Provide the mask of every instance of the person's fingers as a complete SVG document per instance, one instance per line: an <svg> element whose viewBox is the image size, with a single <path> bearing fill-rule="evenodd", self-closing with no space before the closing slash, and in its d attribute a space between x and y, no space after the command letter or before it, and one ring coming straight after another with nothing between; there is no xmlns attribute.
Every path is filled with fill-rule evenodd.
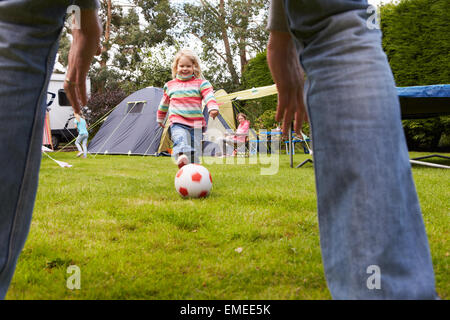
<svg viewBox="0 0 450 320"><path fill-rule="evenodd" d="M293 119L294 121L295 112L297 104L297 99L295 90L291 90L283 94L279 95L279 103L285 108L281 109L284 113L277 115L277 121L282 121L282 126L283 138L287 139L290 129L291 131L291 126Z"/></svg>
<svg viewBox="0 0 450 320"><path fill-rule="evenodd" d="M86 83L86 75L84 74L80 74L78 78L77 88L78 98L81 104L81 105L85 106L87 103Z"/></svg>
<svg viewBox="0 0 450 320"><path fill-rule="evenodd" d="M303 94L301 90L299 90L297 94L296 109L297 110L295 116L295 127L294 129L297 134L300 134L304 120L307 116L305 108L303 101Z"/></svg>
<svg viewBox="0 0 450 320"><path fill-rule="evenodd" d="M74 112L79 113L81 106L80 102L78 98L78 94L77 92L78 90L76 82L72 81L69 80L69 78L65 80L64 87L65 92L68 98L70 103L72 106L74 110Z"/></svg>
<svg viewBox="0 0 450 320"><path fill-rule="evenodd" d="M282 121L284 117L286 105L286 100L284 97L284 93L279 91L278 89L277 106L275 120L278 122L282 122Z"/></svg>
<svg viewBox="0 0 450 320"><path fill-rule="evenodd" d="M303 123L304 116L303 112L299 110L299 111L296 112L295 117L295 124L294 129L295 133L299 134L300 136L301 132Z"/></svg>

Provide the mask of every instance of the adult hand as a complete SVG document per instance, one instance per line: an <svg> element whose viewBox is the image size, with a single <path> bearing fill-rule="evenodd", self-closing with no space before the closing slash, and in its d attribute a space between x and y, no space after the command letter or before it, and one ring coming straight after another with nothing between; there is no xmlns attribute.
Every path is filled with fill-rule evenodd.
<svg viewBox="0 0 450 320"><path fill-rule="evenodd" d="M158 125L163 128L165 128L165 125L163 123L159 122L158 121Z"/></svg>
<svg viewBox="0 0 450 320"><path fill-rule="evenodd" d="M295 118L295 132L300 134L303 122L308 120L305 106L303 102L303 92L304 76L303 71L300 65L299 58L296 48L290 33L277 31L270 31L269 40L267 48L267 56L269 68L276 85L278 93L278 100L276 116L276 122L282 122L282 127L283 137L285 138L291 129L291 123Z"/></svg>
<svg viewBox="0 0 450 320"><path fill-rule="evenodd" d="M209 113L210 116L214 119L216 118L219 113L219 111L217 110L211 110Z"/></svg>
<svg viewBox="0 0 450 320"><path fill-rule="evenodd" d="M75 113L81 115L81 106L87 105L86 82L86 77L88 72L94 55L99 55L101 52L100 38L102 31L97 10L81 10L80 17L80 24L79 29L72 29L72 33L73 39L69 53L68 64L64 89Z"/></svg>

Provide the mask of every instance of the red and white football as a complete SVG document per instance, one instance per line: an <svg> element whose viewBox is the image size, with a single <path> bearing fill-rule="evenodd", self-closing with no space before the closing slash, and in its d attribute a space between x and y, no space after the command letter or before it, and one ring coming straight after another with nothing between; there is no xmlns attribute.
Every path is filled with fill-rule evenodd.
<svg viewBox="0 0 450 320"><path fill-rule="evenodd" d="M212 185L212 178L210 172L204 167L198 164L189 164L182 167L177 173L175 177L175 185L176 191L183 197L187 197L198 198L207 197L211 191Z"/></svg>

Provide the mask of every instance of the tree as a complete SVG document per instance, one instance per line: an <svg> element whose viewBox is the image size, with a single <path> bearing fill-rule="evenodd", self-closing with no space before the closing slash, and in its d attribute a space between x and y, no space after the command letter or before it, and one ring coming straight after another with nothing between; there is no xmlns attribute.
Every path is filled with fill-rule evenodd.
<svg viewBox="0 0 450 320"><path fill-rule="evenodd" d="M396 4L388 4L381 7L381 27L383 35L383 48L386 53L396 81L397 86L411 86L449 83L450 79L450 34L448 24L450 17L450 10L448 10L448 0L403 0Z"/></svg>
<svg viewBox="0 0 450 320"><path fill-rule="evenodd" d="M99 57L95 57L89 74L92 85L92 92L102 92L109 89L114 90L119 86L126 90L133 90L141 88L151 82L153 74L144 68L154 67L157 72L161 71L161 66L157 66L157 62L151 60L151 51L158 45L164 42L168 45L173 44L173 39L169 32L176 22L175 12L170 6L168 0L156 1L132 0L132 4L127 6L118 5L110 0L102 0L99 13L103 26L104 33L102 41L102 52ZM65 23L58 53L60 63L67 67L67 58L71 40L69 24ZM147 22L143 22L143 16Z"/></svg>
<svg viewBox="0 0 450 320"><path fill-rule="evenodd" d="M190 35L201 41L203 49L201 57L203 62L208 64L210 70L209 75L213 77L212 82L217 81L228 82L231 86L228 90L240 88L240 76L248 62L249 53L257 53L264 50L269 35L265 29L268 2L263 0L228 0L200 0L200 4L185 3L181 8L177 8L178 14L183 20L184 24L179 35ZM228 75L224 74L224 70L228 70Z"/></svg>
<svg viewBox="0 0 450 320"><path fill-rule="evenodd" d="M111 0L104 0L102 4L101 16L104 23L103 27L104 31L103 51L98 61L99 63L93 67L90 74L93 85L93 92L102 91L110 87L116 87L118 82L123 83L131 81L136 82L141 72L141 64L146 56L145 49L151 46L146 27L141 26L138 6L134 6L127 8L111 4Z"/></svg>
<svg viewBox="0 0 450 320"><path fill-rule="evenodd" d="M109 111L116 107L122 100L126 98L127 94L123 90L119 88L115 88L99 92L94 92L91 96L88 102L88 106L91 111L90 116L89 114L91 127L95 123L97 123L96 127L90 129L91 136L94 136L96 132L97 132L101 125L98 121Z"/></svg>
<svg viewBox="0 0 450 320"><path fill-rule="evenodd" d="M245 67L242 74L242 89L247 89L270 85L274 84L267 62L267 51L265 50L249 61ZM272 122L269 121L271 115L275 113L277 102L277 95L265 97L259 99L246 101L242 105L242 109L249 117L252 123L258 123L265 126L271 123L271 127L260 127L263 128L270 129L275 122L275 115Z"/></svg>

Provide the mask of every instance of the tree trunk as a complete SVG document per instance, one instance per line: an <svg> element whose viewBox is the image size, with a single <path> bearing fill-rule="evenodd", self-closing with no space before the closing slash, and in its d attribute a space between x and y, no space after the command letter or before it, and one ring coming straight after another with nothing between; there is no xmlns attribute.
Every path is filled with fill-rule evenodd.
<svg viewBox="0 0 450 320"><path fill-rule="evenodd" d="M102 53L108 51L110 46L109 40L110 40L111 25L112 9L112 5L111 0L106 0L107 6L107 18L106 20L105 27L104 44L102 48ZM106 67L107 61L107 56L102 55L102 59L100 63L101 67Z"/></svg>
<svg viewBox="0 0 450 320"><path fill-rule="evenodd" d="M233 61L231 49L227 32L226 26L225 15L226 17L225 11L225 7L224 9L225 4L224 0L220 0L219 8L220 16L222 21L221 32L226 54L226 62L232 78L233 83L237 86L239 85L239 77L234 66Z"/></svg>
<svg viewBox="0 0 450 320"><path fill-rule="evenodd" d="M246 50L247 42L246 36L248 28L248 11L244 11L246 12L243 12L242 25L241 35L239 41L239 51L241 67L241 74L243 74L243 71L248 62ZM252 0L248 0L247 3L247 7L249 11L252 6Z"/></svg>
<svg viewBox="0 0 450 320"><path fill-rule="evenodd" d="M107 65L108 55L104 53L109 51L111 46L109 41L110 41L111 26L112 8L112 1L110 0L105 0L107 5L107 7L105 27L104 42L102 46L102 52L100 58L100 62L101 70L107 69ZM96 92L102 93L104 92L105 84L106 86L105 80L101 80L94 84L93 84L96 88Z"/></svg>

